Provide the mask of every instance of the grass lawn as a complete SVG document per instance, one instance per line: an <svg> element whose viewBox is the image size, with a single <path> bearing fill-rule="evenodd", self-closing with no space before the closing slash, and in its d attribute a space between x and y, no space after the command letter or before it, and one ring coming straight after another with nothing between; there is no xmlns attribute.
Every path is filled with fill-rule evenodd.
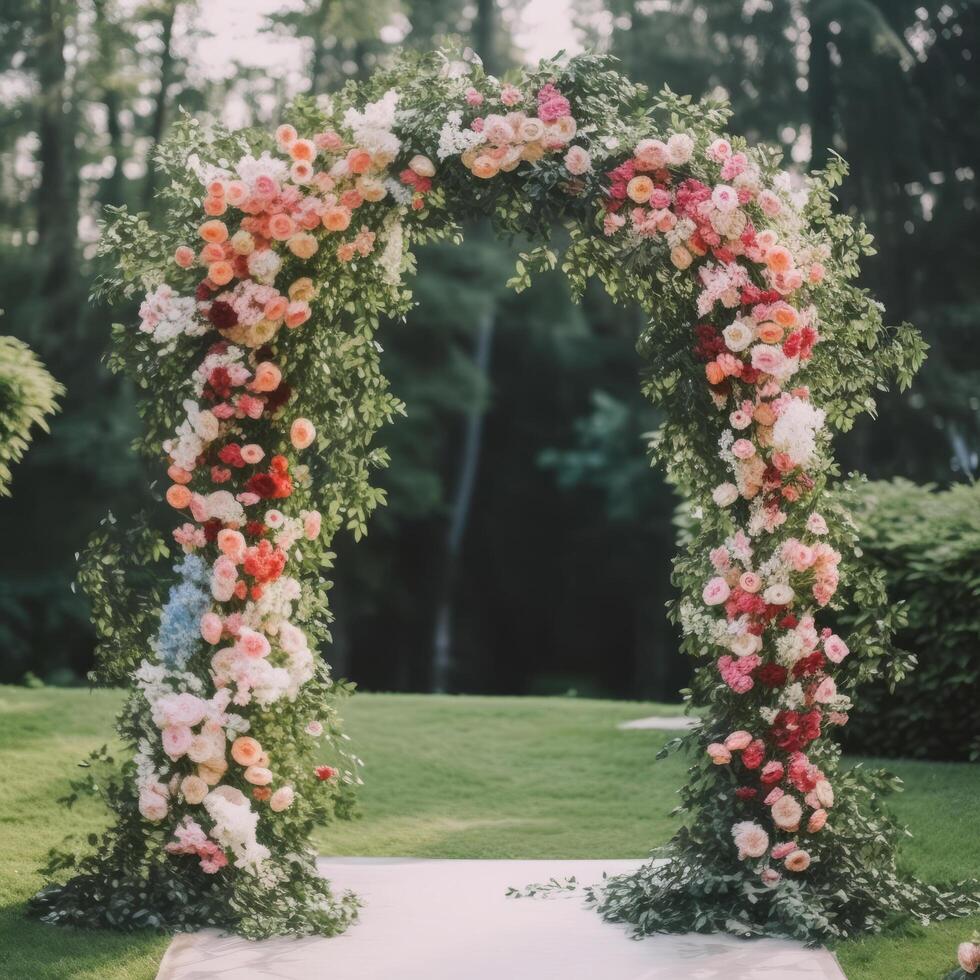
<svg viewBox="0 0 980 980"><path fill-rule="evenodd" d="M661 705L564 699L469 698L361 694L347 706L348 729L366 763L361 820L322 828L316 838L322 853L340 855L404 855L459 858L614 858L639 856L668 838L675 823L668 815L683 774L683 759L654 763L654 753L672 733L616 730L616 722L649 714L677 713L677 708ZM23 917L23 903L40 883L35 869L45 851L67 834L97 829L102 813L87 803L70 813L56 806L77 761L108 738L121 697L115 692L0 687L0 764L8 786L0 805L0 977L21 980L150 980L167 944L166 937L87 932L43 926ZM908 867L930 881L980 873L980 836L975 832L980 805L980 769L966 765L888 762L907 783L907 791L893 801L896 814L916 833L903 850ZM980 926L980 917L937 925L914 933L845 944L837 951L849 980L934 980L953 965L956 943Z"/></svg>

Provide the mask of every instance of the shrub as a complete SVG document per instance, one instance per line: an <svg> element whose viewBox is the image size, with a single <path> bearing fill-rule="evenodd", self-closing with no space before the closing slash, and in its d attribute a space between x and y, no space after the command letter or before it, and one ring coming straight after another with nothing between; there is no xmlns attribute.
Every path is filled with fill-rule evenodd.
<svg viewBox="0 0 980 980"><path fill-rule="evenodd" d="M860 703L843 732L847 748L867 753L954 760L980 759L980 710L977 696L980 691L980 485L958 485L940 492L932 485L920 486L904 480L861 483L848 501L859 527L861 543L868 561L885 573L890 600L905 603L908 622L897 634L896 644L914 654L919 665L892 690L879 680L860 688Z"/></svg>
<svg viewBox="0 0 980 980"><path fill-rule="evenodd" d="M0 497L10 494L11 465L19 461L29 446L31 425L36 424L47 432L46 417L57 409L57 397L63 393L63 387L54 380L27 345L13 337L0 337Z"/></svg>

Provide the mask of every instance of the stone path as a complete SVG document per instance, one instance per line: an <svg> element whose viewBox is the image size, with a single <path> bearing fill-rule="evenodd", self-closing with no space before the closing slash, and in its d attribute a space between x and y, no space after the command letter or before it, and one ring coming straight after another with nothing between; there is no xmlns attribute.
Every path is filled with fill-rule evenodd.
<svg viewBox="0 0 980 980"><path fill-rule="evenodd" d="M161 965L157 980L597 980L845 980L832 954L780 940L743 941L727 936L657 936L630 942L621 926L604 923L596 913L583 907L581 894L517 900L504 897L507 887L574 875L580 883L596 883L604 872L621 873L637 867L642 861L606 860L441 860L382 858L321 858L321 871L341 890L351 888L366 901L358 923L337 939L280 939L252 942L207 931L175 937Z"/></svg>

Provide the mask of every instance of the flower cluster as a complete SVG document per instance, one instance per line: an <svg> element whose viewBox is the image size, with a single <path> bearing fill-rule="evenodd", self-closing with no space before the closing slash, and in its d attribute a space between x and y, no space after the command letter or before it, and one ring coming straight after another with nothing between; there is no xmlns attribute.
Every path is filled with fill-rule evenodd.
<svg viewBox="0 0 980 980"><path fill-rule="evenodd" d="M489 97L471 86L465 93L465 102L471 113L481 112L484 105L500 110L474 115L466 129L462 127L463 111L455 110L448 115L442 129L438 154L440 159L458 155L463 165L477 178L488 180L503 172L515 171L523 162L535 163L550 154L565 151L564 164L570 175L581 176L591 169L591 158L585 147L569 145L578 132L568 99L549 81L536 92L534 111L530 112L518 107L532 101L512 85L496 86Z"/></svg>

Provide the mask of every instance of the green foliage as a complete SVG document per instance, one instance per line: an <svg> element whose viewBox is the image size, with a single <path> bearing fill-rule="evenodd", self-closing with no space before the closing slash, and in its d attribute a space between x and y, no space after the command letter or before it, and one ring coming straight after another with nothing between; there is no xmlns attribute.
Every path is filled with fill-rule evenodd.
<svg viewBox="0 0 980 980"><path fill-rule="evenodd" d="M35 424L44 431L50 431L46 417L57 410L57 400L64 392L63 386L54 380L37 357L26 344L12 337L0 337L0 496L10 496L11 466L22 458L30 443L30 429Z"/></svg>
<svg viewBox="0 0 980 980"><path fill-rule="evenodd" d="M854 714L845 732L847 747L871 754L959 760L980 758L976 693L980 686L980 484L958 485L943 491L902 480L857 484L851 500L864 560L871 574L883 582L892 601L904 608L894 641L915 656L915 672L875 681L862 689L861 710ZM842 620L853 626L867 619L868 609L857 604L842 612Z"/></svg>

